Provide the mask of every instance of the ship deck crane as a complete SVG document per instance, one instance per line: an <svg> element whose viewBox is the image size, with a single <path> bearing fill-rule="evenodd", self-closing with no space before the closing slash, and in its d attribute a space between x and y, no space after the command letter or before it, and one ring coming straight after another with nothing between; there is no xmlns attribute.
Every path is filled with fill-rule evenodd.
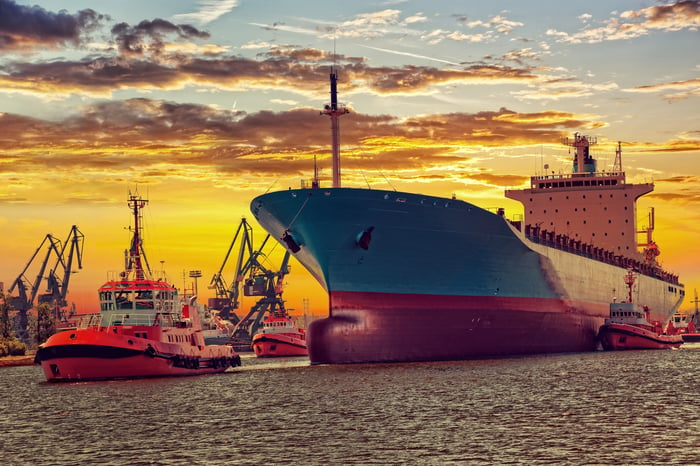
<svg viewBox="0 0 700 466"><path fill-rule="evenodd" d="M262 263L266 257L263 251L270 237L269 233L256 250L253 246L252 228L243 217L219 271L213 277L209 287L216 290L216 298L210 299L209 307L220 311L220 318L229 320L235 324L232 334L232 342L236 351L250 351L252 336L258 329L266 313L281 312L286 313L282 296L283 277L289 273L289 251L285 251L281 265L278 270L271 270ZM233 281L229 287L223 277L223 270L234 248L238 243L238 250ZM234 312L240 307L241 289L244 296L260 298L240 320Z"/></svg>
<svg viewBox="0 0 700 466"><path fill-rule="evenodd" d="M11 300L13 309L17 310L19 318L18 329L20 338L26 338L28 322L28 311L34 307L35 303L41 304L45 303L54 304L59 319L66 320L65 306L67 305L66 299L71 273L74 273L73 266L74 258L77 259L78 268L82 269L82 259L84 240L84 234L73 224L67 239L63 242L51 234L46 235L20 274L13 282L8 291L11 295L17 288L17 296L13 296ZM27 275L31 266L44 249L46 250L44 257L39 266L38 272L33 282ZM39 295L39 289L45 277L47 284L47 292ZM54 259L53 266L47 269L53 255Z"/></svg>

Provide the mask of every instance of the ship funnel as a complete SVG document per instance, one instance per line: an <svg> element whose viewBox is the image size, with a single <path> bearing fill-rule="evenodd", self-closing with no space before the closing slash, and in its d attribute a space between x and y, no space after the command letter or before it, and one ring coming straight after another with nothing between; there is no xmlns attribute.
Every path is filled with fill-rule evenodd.
<svg viewBox="0 0 700 466"><path fill-rule="evenodd" d="M573 163L573 173L597 173L596 161L590 154L590 146L597 144L597 138L588 136L581 135L575 132L573 141L567 137L563 140L563 144L567 145L575 149L575 155Z"/></svg>

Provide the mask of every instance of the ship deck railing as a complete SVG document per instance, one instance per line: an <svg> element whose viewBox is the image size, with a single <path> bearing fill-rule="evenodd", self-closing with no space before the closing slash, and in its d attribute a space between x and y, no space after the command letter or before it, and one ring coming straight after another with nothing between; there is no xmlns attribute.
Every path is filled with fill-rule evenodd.
<svg viewBox="0 0 700 466"><path fill-rule="evenodd" d="M106 313L86 314L81 316L76 328L124 326L145 326L168 327L175 327L180 322L173 314L167 313L139 312L135 310L123 313Z"/></svg>
<svg viewBox="0 0 700 466"><path fill-rule="evenodd" d="M563 234L558 234L554 231L550 231L531 225L525 225L524 234L526 238L535 243L540 244L564 251L583 256L602 262L617 266L622 268L631 269L641 274L660 279L679 286L679 276L665 271L655 264L651 264L634 259L620 254L616 254L612 251L586 243ZM520 229L520 222L512 222L516 228Z"/></svg>

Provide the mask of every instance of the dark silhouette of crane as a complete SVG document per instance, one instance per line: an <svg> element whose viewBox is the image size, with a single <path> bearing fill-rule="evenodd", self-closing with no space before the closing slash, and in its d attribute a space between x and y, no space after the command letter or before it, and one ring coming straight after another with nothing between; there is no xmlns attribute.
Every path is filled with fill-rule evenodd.
<svg viewBox="0 0 700 466"><path fill-rule="evenodd" d="M267 257L263 251L270 237L269 233L256 250L253 246L252 228L243 217L219 270L214 274L209 287L215 290L216 297L209 300L209 307L219 311L219 316L235 324L232 334L231 342L237 351L251 351L251 338L259 328L266 313L282 312L286 314L282 297L282 288L284 276L289 273L289 251L285 251L281 265L278 270L271 270L262 263ZM223 276L223 271L236 244L238 247L238 256L236 260L233 282L228 286ZM261 297L240 320L235 312L240 306L241 288L244 296Z"/></svg>
<svg viewBox="0 0 700 466"><path fill-rule="evenodd" d="M26 340L28 336L27 332L28 322L28 311L38 304L50 304L55 308L57 319L67 320L66 309L67 303L66 299L71 273L74 273L73 263L76 259L78 268L82 269L82 257L84 241L84 236L74 224L66 240L62 242L52 234L47 234L22 271L12 284L8 291L11 295L16 288L18 296L13 296L11 300L12 307L18 312L18 337ZM46 251L36 276L33 281L27 276L28 272L35 260L39 257L42 250ZM40 286L44 279L46 280L46 293L39 294Z"/></svg>

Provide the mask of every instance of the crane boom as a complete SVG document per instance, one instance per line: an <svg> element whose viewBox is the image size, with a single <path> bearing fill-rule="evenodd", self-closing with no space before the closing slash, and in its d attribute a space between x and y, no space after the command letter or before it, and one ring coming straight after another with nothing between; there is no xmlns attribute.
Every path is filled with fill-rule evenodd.
<svg viewBox="0 0 700 466"><path fill-rule="evenodd" d="M84 236L77 227L73 225L67 238L63 243L50 233L46 235L27 263L22 271L14 281L8 291L11 295L17 288L17 296L12 297L12 307L18 311L19 319L18 326L19 336L26 339L28 320L27 313L37 303L54 303L58 309L66 306L66 299L70 277L72 271L74 256L77 257L78 268L82 268L82 259ZM33 281L28 278L29 270L44 248L46 251ZM47 293L39 295L39 289L44 278L47 282ZM52 268L48 266L52 257L56 258Z"/></svg>
<svg viewBox="0 0 700 466"><path fill-rule="evenodd" d="M220 319L229 320L235 324L232 333L232 341L237 351L251 351L250 343L252 336L258 328L266 312L274 312L277 308L284 312L284 303L281 296L284 276L289 273L289 251L286 251L279 271L271 270L262 263L267 257L263 252L271 235L266 235L259 247L254 249L252 227L242 218L220 268L213 276L209 287L215 290L216 298L209 299L209 309L218 310ZM251 308L249 312L241 319L233 312L240 308L241 288L244 296L257 296L261 297ZM235 261L234 277L230 286L227 285L222 273L237 244L238 255Z"/></svg>

